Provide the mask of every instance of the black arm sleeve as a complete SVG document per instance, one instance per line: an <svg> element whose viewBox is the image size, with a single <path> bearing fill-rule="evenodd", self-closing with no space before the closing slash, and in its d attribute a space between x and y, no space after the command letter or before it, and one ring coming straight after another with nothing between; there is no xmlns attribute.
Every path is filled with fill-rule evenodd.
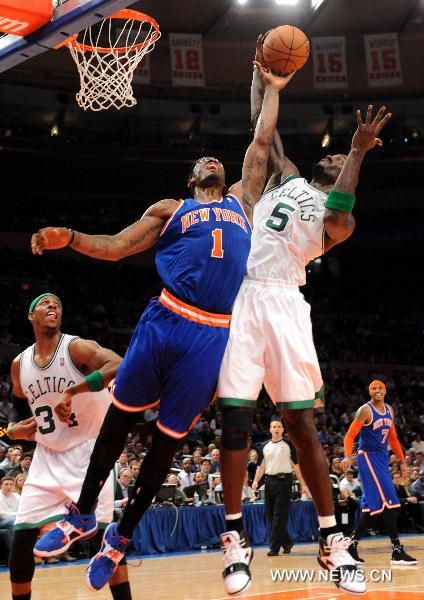
<svg viewBox="0 0 424 600"><path fill-rule="evenodd" d="M27 399L18 397L12 394L12 399L13 407L10 413L9 418L9 422L16 423L27 419L31 417L32 415Z"/></svg>

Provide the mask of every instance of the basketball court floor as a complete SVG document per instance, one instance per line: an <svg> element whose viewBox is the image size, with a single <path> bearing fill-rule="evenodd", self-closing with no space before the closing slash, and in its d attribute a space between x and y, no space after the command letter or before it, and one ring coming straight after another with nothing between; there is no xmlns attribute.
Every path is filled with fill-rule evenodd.
<svg viewBox="0 0 424 600"><path fill-rule="evenodd" d="M228 597L224 591L221 575L221 553L216 551L187 554L175 554L143 559L142 564L137 560L130 560L129 571L134 600L223 600ZM253 580L251 586L235 598L247 598L251 600L310 600L338 600L348 596L336 588L332 583L318 580L319 571L316 559L317 543L295 545L290 555L270 558L266 556L267 548L256 548L253 566ZM360 553L366 561L364 571L368 581L368 592L362 597L368 600L424 600L424 536L401 536L408 552L420 561L416 567L390 567L390 544L387 538L371 538L361 542ZM86 561L58 566L38 567L34 578L32 600L90 600L94 598L101 600L110 600L111 596L107 588L94 595L85 585ZM8 574L5 569L0 574L0 600L10 599ZM298 581L272 581L287 574L292 577L298 576ZM311 581L304 581L309 577Z"/></svg>

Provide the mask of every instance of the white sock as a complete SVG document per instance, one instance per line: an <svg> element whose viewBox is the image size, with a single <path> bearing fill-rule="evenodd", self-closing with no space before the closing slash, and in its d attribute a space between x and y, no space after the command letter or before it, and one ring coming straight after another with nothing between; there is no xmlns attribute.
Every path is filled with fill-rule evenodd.
<svg viewBox="0 0 424 600"><path fill-rule="evenodd" d="M333 515L330 516L318 516L319 524L320 529L324 528L328 528L332 527L337 526L336 517Z"/></svg>
<svg viewBox="0 0 424 600"><path fill-rule="evenodd" d="M227 520L234 520L238 519L242 517L242 513L240 512L241 513L230 514L226 515L225 518Z"/></svg>

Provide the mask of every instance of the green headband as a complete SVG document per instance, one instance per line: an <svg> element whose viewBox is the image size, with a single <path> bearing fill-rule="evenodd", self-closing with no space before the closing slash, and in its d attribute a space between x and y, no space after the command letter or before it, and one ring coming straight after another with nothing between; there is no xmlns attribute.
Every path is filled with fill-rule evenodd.
<svg viewBox="0 0 424 600"><path fill-rule="evenodd" d="M46 296L52 296L56 298L62 306L62 303L59 297L55 294L54 293L46 292L36 297L31 303L29 307L29 313L33 312L33 311L40 300Z"/></svg>

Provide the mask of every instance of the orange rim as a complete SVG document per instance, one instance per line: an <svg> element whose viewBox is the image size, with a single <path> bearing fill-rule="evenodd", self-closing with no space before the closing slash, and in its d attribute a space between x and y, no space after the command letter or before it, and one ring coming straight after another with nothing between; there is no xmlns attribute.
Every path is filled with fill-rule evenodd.
<svg viewBox="0 0 424 600"><path fill-rule="evenodd" d="M160 32L159 25L155 19L144 13L130 9L123 9L105 18L108 19L113 19L132 20L142 22L149 22L155 31L149 39L141 43L130 46L131 47L125 46L113 48L109 47L100 47L83 44L77 40L79 33L73 35L54 47L54 49L58 49L64 45L71 46L80 52L97 52L101 54L107 54L111 52L124 53L129 51L134 52L143 49L156 41L160 36Z"/></svg>

